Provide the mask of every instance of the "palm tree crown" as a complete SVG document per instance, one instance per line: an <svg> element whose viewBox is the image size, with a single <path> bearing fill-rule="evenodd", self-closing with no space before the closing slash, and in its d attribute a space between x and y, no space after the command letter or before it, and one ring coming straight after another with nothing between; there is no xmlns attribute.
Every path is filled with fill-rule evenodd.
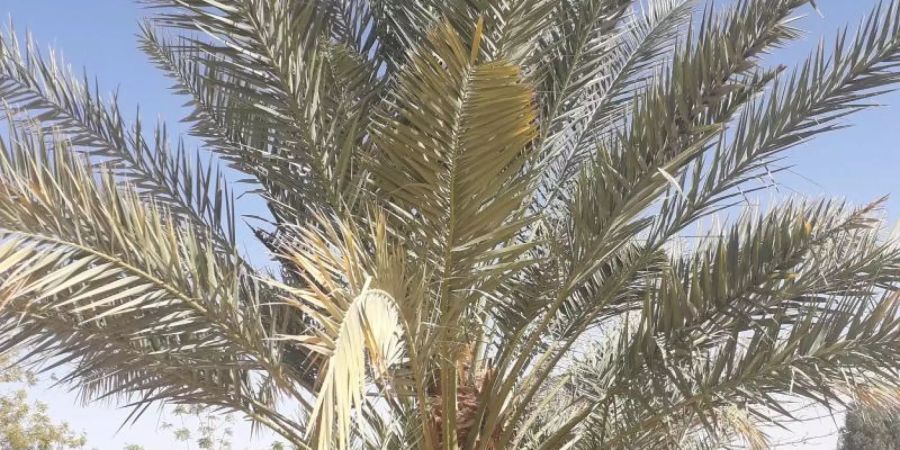
<svg viewBox="0 0 900 450"><path fill-rule="evenodd" d="M20 349L29 361L67 370L62 381L77 386L85 399L116 398L133 406L136 418L153 403L204 405L235 411L304 449L616 449L766 447L760 426L793 420L792 399L831 404L895 402L900 384L900 248L882 236L877 203L854 208L837 201L789 201L761 215L748 213L685 247L678 236L718 210L739 208L789 148L844 125L842 121L900 83L900 1L880 5L853 33L842 32L795 67L767 66L761 56L801 36L791 23L809 0L738 0L704 8L689 0L143 0L154 14L142 27L142 48L174 81L176 91L191 101L190 129L216 157L209 162L172 143L164 125L127 124L118 106L11 30L0 40L0 93L9 124L0 152L0 351ZM271 265L255 267L241 248L231 181L239 179L269 212L250 219L252 234L269 250Z"/></svg>

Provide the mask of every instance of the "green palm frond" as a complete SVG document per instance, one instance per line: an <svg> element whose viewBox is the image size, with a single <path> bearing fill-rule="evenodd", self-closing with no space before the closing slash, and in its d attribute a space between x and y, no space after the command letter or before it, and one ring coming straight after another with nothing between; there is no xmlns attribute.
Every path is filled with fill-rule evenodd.
<svg viewBox="0 0 900 450"><path fill-rule="evenodd" d="M265 340L257 290L237 255L218 252L213 241L181 224L168 208L144 201L136 189L119 186L108 168L95 173L84 159L74 154L64 141L52 140L14 127L0 154L0 251L3 255L1 290L6 300L3 319L4 348L24 345L31 350L30 356L53 361L50 367L65 363L75 364L64 379L80 382L86 398L117 396L134 400L138 410L160 398L182 402L202 396L205 402L244 411L271 407L261 403L249 373L276 364L278 348Z"/></svg>
<svg viewBox="0 0 900 450"><path fill-rule="evenodd" d="M145 2L162 10L144 30L143 45L159 64L174 77L179 88L188 92L198 111L191 119L202 137L226 141L239 155L259 153L268 162L254 165L257 170L272 167L273 177L265 172L264 179L283 180L266 193L270 200L270 208L283 219L310 213L309 205L319 208L337 204L355 187L352 172L357 169L354 150L361 145L372 99L378 99L377 66L345 45L327 42L328 28L334 22L337 10L326 2L294 2L265 0L241 2L195 1L177 2L155 1ZM186 35L180 30L202 30L202 36Z"/></svg>
<svg viewBox="0 0 900 450"><path fill-rule="evenodd" d="M752 102L733 126L734 136L716 144L713 154L698 160L692 167L690 176L679 182L683 196L674 197L664 205L658 228L663 235L683 228L701 216L715 211L717 207L741 195L737 188L760 174L770 170L769 165L783 152L818 135L843 128L840 119L872 106L867 100L882 93L900 81L891 69L896 67L900 49L900 11L894 3L888 7L876 9L863 23L863 27L849 43L845 32L840 34L834 45L842 50L828 57L824 43L790 75L776 80L769 97Z"/></svg>
<svg viewBox="0 0 900 450"><path fill-rule="evenodd" d="M807 2L801 0L774 0L770 1L741 1L717 16L710 12L699 26L695 36L689 35L658 79L642 90L644 95L638 97L621 92L622 86L614 82L605 88L612 90L589 105L596 108L581 126L576 126L548 155L551 166L547 173L554 178L545 182L547 201L555 200L568 182L577 174L582 162L594 152L592 146L613 146L613 152L621 151L635 158L645 158L639 163L653 171L673 163L683 164L686 158L679 152L710 140L711 135L704 132L705 127L721 126L728 122L742 105L765 86L780 69L759 69L757 58L766 51L798 36L797 31L790 25L792 13ZM603 129L606 125L625 129L624 137L604 136ZM678 8L673 8L672 24L663 22L660 32L665 33L668 27L678 25ZM650 54L638 56L652 61L655 48L651 43L648 49ZM640 80L626 80L628 86L640 89ZM621 65L623 70L634 69L627 57ZM615 109L628 106L635 109L629 114ZM615 118L629 117L629 123L623 124ZM640 178L635 174L628 174L627 179ZM629 98L634 98L634 105L627 105Z"/></svg>
<svg viewBox="0 0 900 450"><path fill-rule="evenodd" d="M614 106L629 104L634 91L623 91L624 87L638 87L642 83L635 77L647 77L654 73L653 66L660 61L661 54L671 45L674 34L692 15L691 1L663 1L651 2L646 13L633 12L634 18L627 18L625 7L631 3L605 0L590 2L561 2L557 35L548 38L546 57L548 73L542 83L541 93L545 98L542 103L546 104L543 147L550 148L561 145L560 141L570 139L571 134L593 129L596 124L606 124L604 117L615 117L621 109Z"/></svg>
<svg viewBox="0 0 900 450"><path fill-rule="evenodd" d="M872 206L847 213L843 206L822 203L806 205L786 205L764 217L748 219L720 237L712 237L697 252L663 270L632 314L637 323L620 322L621 336L583 361L582 376L571 376L574 414L594 418L592 442L616 441L607 424L634 423L635 418L613 418L610 414L645 414L661 420L660 427L706 427L706 432L716 432L717 408L730 405L750 411L757 421L768 417L764 408L788 414L770 394L714 395L704 390L721 386L702 377L727 369L752 378L754 372L737 361L763 354L747 342L783 339L782 330L829 319L843 331L832 331L827 337L852 346L852 340L841 334L858 325L876 305L894 304L890 294L898 281L900 257L895 247L878 241L878 221L872 218ZM650 397L664 399L689 391L706 396L681 406L696 416L684 423L659 417L660 404L627 404L637 397L635 390L661 389ZM807 385L804 395L815 401L840 400L853 386L839 386L846 391L834 393L830 390L842 380ZM840 366L839 357L856 357L840 346L832 348L834 360L815 362L816 370L832 370L853 373L852 365ZM879 386L893 382L889 371L897 369L884 364L884 373L860 373L854 384ZM660 434L649 430L633 430L656 440ZM640 441L634 447L663 445L657 442ZM672 418L685 416L686 410L672 410ZM787 341L778 344L791 351L796 343ZM784 391L771 386L772 392L793 392L794 386ZM665 434L679 436L679 432L670 430ZM876 322L886 320L884 316L872 319ZM585 385L578 384L587 379L593 380ZM879 337L892 340L890 334Z"/></svg>
<svg viewBox="0 0 900 450"><path fill-rule="evenodd" d="M188 96L196 111L185 119L193 124L192 134L201 137L236 169L252 176L255 183L261 184L270 208L279 218L288 218L307 210L309 202L321 194L316 186L297 182L297 177L309 172L311 164L317 164L330 180L334 195L348 199L359 186L360 164L350 150L361 144L364 121L377 95L371 93L378 85L370 64L338 45L323 50L317 63L325 67L322 84L333 87L326 93L318 93L327 112L321 123L314 124L320 134L315 141L304 145L291 143L293 132L286 128L284 118L271 112L281 107L272 103L273 94L258 89L241 75L221 67L221 61L192 45L190 40L175 37L169 40L150 25L144 25L142 39L142 47L176 82L175 90ZM292 154L307 145L319 154L314 155L318 162L309 161L308 156Z"/></svg>
<svg viewBox="0 0 900 450"><path fill-rule="evenodd" d="M227 248L234 245L235 226L231 193L223 174L212 165L204 164L202 158L189 156L182 143L172 148L166 127L161 124L150 130L153 139L146 138L139 116L132 126L127 125L115 98L105 102L97 90L91 91L87 78L81 83L54 54L44 58L29 36L23 48L11 26L0 39L0 94L4 101L3 107L10 119L35 124L48 133L60 134L78 149L116 168L117 175L156 200L166 203L175 213L198 225L197 230L213 233L214 238Z"/></svg>

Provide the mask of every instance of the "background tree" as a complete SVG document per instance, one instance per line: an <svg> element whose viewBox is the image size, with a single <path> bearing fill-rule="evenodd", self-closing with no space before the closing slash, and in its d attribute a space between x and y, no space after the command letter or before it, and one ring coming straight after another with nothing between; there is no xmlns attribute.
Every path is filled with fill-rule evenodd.
<svg viewBox="0 0 900 450"><path fill-rule="evenodd" d="M167 419L160 424L160 430L170 432L175 439L187 450L195 449L204 450L230 450L234 448L233 437L234 416L230 414L225 414L220 411L211 410L198 405L187 406L178 405L167 415ZM274 442L268 449L275 450L287 450L282 442ZM144 450L143 446L135 444L125 448L125 450Z"/></svg>
<svg viewBox="0 0 900 450"><path fill-rule="evenodd" d="M841 430L839 450L888 450L900 448L900 422L897 409L888 409L868 407L856 405L847 411L844 425Z"/></svg>
<svg viewBox="0 0 900 450"><path fill-rule="evenodd" d="M55 421L48 415L46 405L39 402L33 402L28 399L26 388L34 385L35 379L34 374L13 365L8 355L0 354L0 387L12 385L17 386L24 385L26 387L0 393L0 448L7 450L56 450L83 449L87 445L85 436L72 430L68 424Z"/></svg>
<svg viewBox="0 0 900 450"><path fill-rule="evenodd" d="M900 81L900 2L884 3L862 21L855 36L844 32L792 68L765 65L760 56L801 36L792 21L808 0L740 0L698 11L690 0L566 0L147 0L155 15L142 29L143 48L171 77L192 108L191 130L217 158L210 162L171 142L164 125L127 124L116 103L11 32L0 41L0 92L10 128L0 144L0 349L26 348L33 361L68 369L62 381L79 387L85 399L117 398L133 406L135 418L156 402L234 410L300 448L506 450L705 448L738 441L756 449L767 445L759 424L791 422L785 398L832 405L900 387L900 248L882 234L877 202L855 208L839 201L788 200L759 215L748 211L685 248L678 236L715 212L738 210L790 148L838 127ZM267 214L244 214L249 229L240 228L231 179L240 176L240 194L266 206ZM247 231L270 251L271 260L256 268L242 250Z"/></svg>
<svg viewBox="0 0 900 450"><path fill-rule="evenodd" d="M172 420L181 420L180 424L165 421L161 425L161 429L172 431L178 441L185 442L194 442L199 449L206 450L231 450L233 433L232 429L233 419L231 415L220 414L214 411L207 410L197 404L189 407L183 406L176 406L172 412ZM200 424L197 430L193 431L183 423L185 417L196 419Z"/></svg>
<svg viewBox="0 0 900 450"><path fill-rule="evenodd" d="M89 448L87 437L82 433L77 433L66 423L53 420L44 404L40 402L33 402L28 400L28 389L34 387L37 381L35 374L12 363L11 358L7 355L0 355L0 387L10 386L13 390L4 390L0 395L0 447L4 450L72 450ZM160 427L163 430L170 430L176 439L184 443L186 449L195 448L206 450L229 450L233 447L231 426L233 417L194 406L192 407L176 407L172 412L173 419L181 421L178 425L163 421ZM136 444L130 444L123 450L144 450L143 446ZM275 443L271 448L283 448L283 444ZM200 426L193 426L193 422L198 422Z"/></svg>

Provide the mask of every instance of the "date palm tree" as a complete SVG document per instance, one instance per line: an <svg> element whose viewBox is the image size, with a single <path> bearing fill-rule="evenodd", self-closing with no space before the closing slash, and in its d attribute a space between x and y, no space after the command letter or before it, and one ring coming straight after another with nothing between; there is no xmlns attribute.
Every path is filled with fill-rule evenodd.
<svg viewBox="0 0 900 450"><path fill-rule="evenodd" d="M148 128L126 119L116 103L11 30L0 40L0 95L9 120L0 156L0 350L24 351L26 361L59 371L87 400L111 398L134 407L134 419L155 403L198 405L234 411L303 449L638 449L766 447L764 427L793 421L798 402L835 407L854 401L894 403L900 384L900 248L882 233L878 202L856 208L839 201L790 200L760 213L744 206L790 148L844 126L844 120L900 84L900 1L877 6L854 33L843 31L794 67L768 65L764 54L801 36L792 20L813 2L806 0L737 0L713 6L682 0L144 0L153 16L141 27L142 48L174 81L176 92L188 99L190 132L214 158L197 156L170 140L164 124ZM724 210L741 216L707 232L700 221ZM248 239L263 244L268 259L248 250ZM260 214L234 212L248 201Z"/></svg>

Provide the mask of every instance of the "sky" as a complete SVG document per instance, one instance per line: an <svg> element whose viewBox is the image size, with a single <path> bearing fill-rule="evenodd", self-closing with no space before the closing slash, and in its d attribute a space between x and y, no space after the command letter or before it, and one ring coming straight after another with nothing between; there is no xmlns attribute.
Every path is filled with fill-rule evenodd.
<svg viewBox="0 0 900 450"><path fill-rule="evenodd" d="M117 91L124 111L140 108L143 118L166 120L175 131L183 127L178 122L187 112L183 100L167 90L171 83L137 48L136 35L139 22L146 12L132 0L0 0L0 14L10 17L20 33L29 29L42 48L53 47L79 72L83 68L92 76L98 76L101 88L109 92ZM793 167L790 171L775 177L779 187L766 195L778 197L787 195L841 197L858 204L891 194L885 209L886 220L893 224L900 216L900 183L897 176L900 156L900 94L890 94L877 99L883 106L851 117L846 124L852 127L818 139L793 151L784 163ZM74 395L61 389L51 389L44 383L33 391L33 396L49 404L51 416L67 421L76 429L86 432L93 447L102 450L119 450L126 443L139 443L149 450L187 448L175 446L167 432L158 429L160 414L151 412L135 425L117 431L127 413L110 405L81 406ZM838 27L848 24L853 25L877 2L873 0L818 0L821 16L809 10L797 24L808 32L788 50L776 52L769 60L790 65L798 64L822 37L829 38ZM833 436L822 440L803 440L810 437L833 433L836 421L826 418L793 428L791 434L779 433L776 440L803 441L789 446L796 449L834 449ZM247 447L262 448L272 437L267 436L251 441L248 429L237 423L234 449ZM811 416L820 415L821 411L810 411Z"/></svg>

